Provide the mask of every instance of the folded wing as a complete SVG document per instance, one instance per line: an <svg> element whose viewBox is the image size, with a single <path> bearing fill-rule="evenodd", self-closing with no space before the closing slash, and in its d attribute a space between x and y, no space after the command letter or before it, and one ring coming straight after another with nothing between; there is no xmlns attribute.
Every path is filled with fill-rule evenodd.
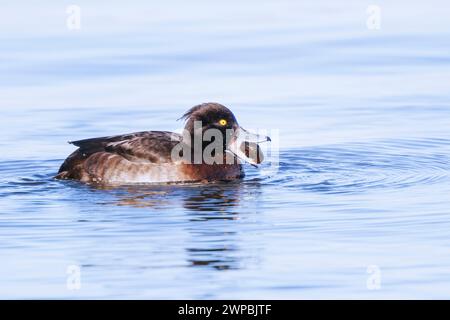
<svg viewBox="0 0 450 320"><path fill-rule="evenodd" d="M60 168L59 173L69 171L83 163L87 159L94 154L99 153L105 153L117 155L133 162L144 163L161 163L170 162L172 148L181 141L181 135L172 132L162 131L147 131L121 135L80 140L69 142L79 148L67 158Z"/></svg>

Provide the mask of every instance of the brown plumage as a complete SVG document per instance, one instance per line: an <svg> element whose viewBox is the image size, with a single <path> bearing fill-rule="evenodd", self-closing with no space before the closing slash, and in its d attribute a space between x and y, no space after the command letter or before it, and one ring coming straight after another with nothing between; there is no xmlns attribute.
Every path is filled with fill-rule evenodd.
<svg viewBox="0 0 450 320"><path fill-rule="evenodd" d="M242 178L244 174L241 163L235 156L232 164L208 164L204 162L197 164L192 164L181 160L173 159L172 154L174 147L181 144L193 150L189 139L179 134L165 131L146 131L129 134L74 141L70 143L78 147L63 163L56 178L77 180L87 183L111 184L147 183L201 182L223 180L232 180ZM190 138L195 138L199 133L194 131L194 121L202 121L201 135L205 130L213 128L219 130L225 134L226 129L238 129L239 127L233 113L225 107L216 103L207 103L193 107L181 117L186 120L185 130ZM216 155L220 158L225 159L226 153ZM224 150L230 146L224 143Z"/></svg>

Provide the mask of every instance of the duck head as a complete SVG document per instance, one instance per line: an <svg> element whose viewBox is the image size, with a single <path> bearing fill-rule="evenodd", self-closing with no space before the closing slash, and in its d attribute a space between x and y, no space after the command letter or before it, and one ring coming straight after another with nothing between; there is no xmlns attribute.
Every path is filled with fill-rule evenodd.
<svg viewBox="0 0 450 320"><path fill-rule="evenodd" d="M263 156L258 143L267 141L271 141L270 137L249 132L241 127L233 113L226 107L217 103L205 103L196 106L187 111L180 119L186 120L185 129L189 136L187 143L193 148L195 143L199 143L203 152L210 145L220 136L223 138L220 142L224 154L226 152L233 154L236 157L255 166L262 162Z"/></svg>

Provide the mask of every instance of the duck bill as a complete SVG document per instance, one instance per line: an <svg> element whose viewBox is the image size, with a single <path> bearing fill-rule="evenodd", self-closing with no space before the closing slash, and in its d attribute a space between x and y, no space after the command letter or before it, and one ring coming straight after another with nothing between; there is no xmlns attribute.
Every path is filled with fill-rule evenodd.
<svg viewBox="0 0 450 320"><path fill-rule="evenodd" d="M239 159L244 162L246 162L256 167L263 161L263 155L260 148L258 144L264 142L271 141L270 137L250 132L246 130L239 126L234 132L231 138L230 144L228 146L227 151L231 153Z"/></svg>

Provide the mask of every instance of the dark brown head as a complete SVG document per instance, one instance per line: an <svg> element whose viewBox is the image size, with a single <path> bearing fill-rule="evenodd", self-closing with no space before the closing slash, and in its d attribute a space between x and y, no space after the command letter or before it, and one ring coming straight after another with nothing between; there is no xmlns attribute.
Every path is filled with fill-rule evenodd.
<svg viewBox="0 0 450 320"><path fill-rule="evenodd" d="M218 103L214 103L210 102L201 104L194 107L187 111L180 119L186 120L185 131L189 133L191 141L202 141L202 151L210 144L216 140L214 135L211 140L208 137L208 132L220 132L223 144L223 152L228 151L234 154L238 157L253 164L260 162L254 161L253 158L241 150L241 144L251 142L256 143L266 141L270 141L269 137L252 134L240 127L233 113L226 107ZM259 156L255 155L256 159ZM191 146L194 145L190 142Z"/></svg>
<svg viewBox="0 0 450 320"><path fill-rule="evenodd" d="M218 103L211 103L204 103L193 107L184 114L180 119L185 119L186 121L185 129L193 135L196 133L194 125L196 121L201 122L202 128L202 133L209 129L217 129L225 133L226 129L232 129L237 130L239 127L238 123L233 113L226 107Z"/></svg>

